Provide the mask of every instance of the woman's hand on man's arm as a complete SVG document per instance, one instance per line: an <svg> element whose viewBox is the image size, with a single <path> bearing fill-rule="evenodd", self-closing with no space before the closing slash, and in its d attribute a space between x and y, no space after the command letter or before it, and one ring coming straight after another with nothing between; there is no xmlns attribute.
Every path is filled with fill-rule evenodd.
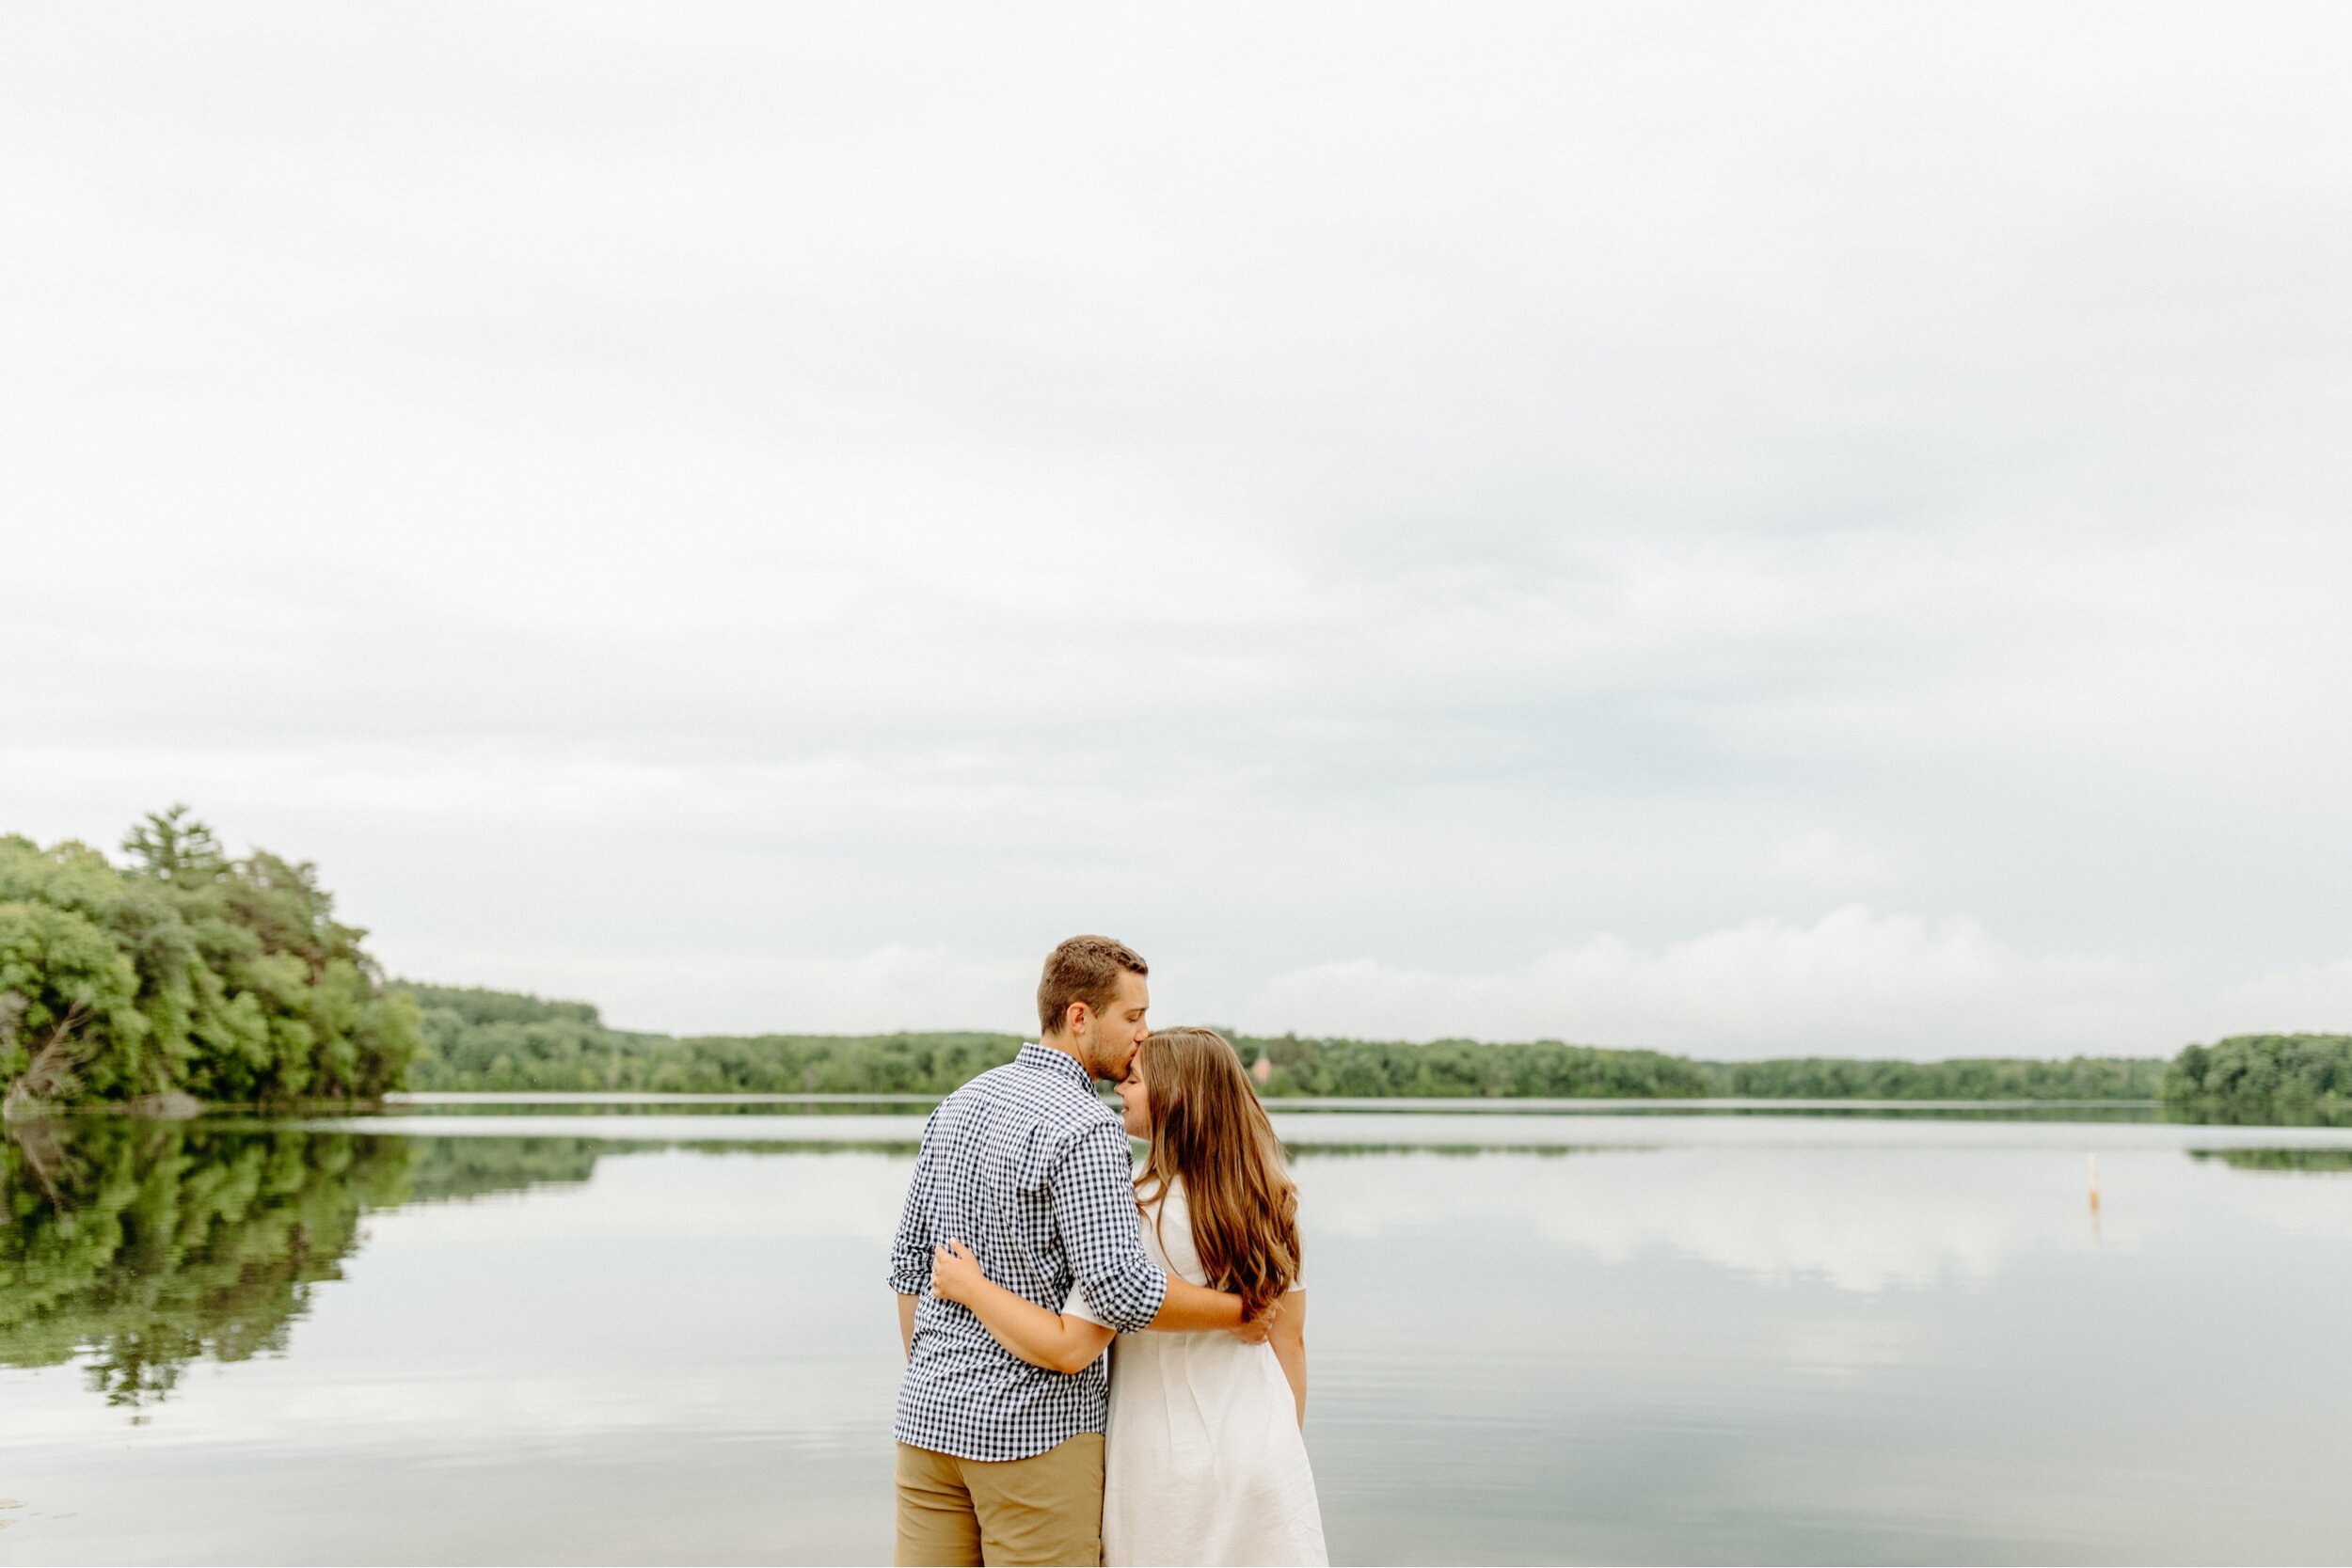
<svg viewBox="0 0 2352 1568"><path fill-rule="evenodd" d="M958 1303L970 1310L1009 1353L1033 1365L1066 1373L1080 1372L1099 1358L1114 1335L1113 1329L1069 1314L1053 1312L991 1281L969 1248L955 1240L934 1250L931 1289L941 1299Z"/></svg>

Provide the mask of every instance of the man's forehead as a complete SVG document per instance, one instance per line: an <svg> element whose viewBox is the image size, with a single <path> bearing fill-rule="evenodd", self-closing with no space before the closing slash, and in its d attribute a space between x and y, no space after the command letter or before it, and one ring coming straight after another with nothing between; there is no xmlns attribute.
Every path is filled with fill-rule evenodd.
<svg viewBox="0 0 2352 1568"><path fill-rule="evenodd" d="M1121 997L1124 1005L1130 1008L1148 1005L1148 985L1146 977L1132 971L1121 971L1120 975Z"/></svg>

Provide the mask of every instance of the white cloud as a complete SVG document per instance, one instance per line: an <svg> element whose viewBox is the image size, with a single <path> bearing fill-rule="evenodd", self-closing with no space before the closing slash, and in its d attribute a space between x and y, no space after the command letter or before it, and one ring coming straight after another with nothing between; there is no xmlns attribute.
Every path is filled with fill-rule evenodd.
<svg viewBox="0 0 2352 1568"><path fill-rule="evenodd" d="M2034 959L2000 943L1975 919L1884 915L1851 904L1805 926L1760 919L1648 951L1609 935L1543 956L1523 968L1488 974L1394 968L1366 959L1312 966L1276 977L1253 995L1247 1012L1257 1027L1408 1038L1453 1033L1489 1037L1532 1036L1740 1056L1803 1053L1912 1054L2118 1051L2151 1054L2163 1038L2165 998L2157 974L2122 958L2084 954Z"/></svg>

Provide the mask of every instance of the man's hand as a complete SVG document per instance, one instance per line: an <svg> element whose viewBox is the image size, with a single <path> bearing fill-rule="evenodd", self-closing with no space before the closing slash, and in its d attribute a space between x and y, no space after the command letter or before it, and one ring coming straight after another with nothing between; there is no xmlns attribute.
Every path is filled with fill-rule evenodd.
<svg viewBox="0 0 2352 1568"><path fill-rule="evenodd" d="M1270 1337L1274 1324L1281 1310L1279 1301L1269 1305L1258 1318L1245 1321L1241 1325L1227 1331L1246 1344L1264 1344Z"/></svg>

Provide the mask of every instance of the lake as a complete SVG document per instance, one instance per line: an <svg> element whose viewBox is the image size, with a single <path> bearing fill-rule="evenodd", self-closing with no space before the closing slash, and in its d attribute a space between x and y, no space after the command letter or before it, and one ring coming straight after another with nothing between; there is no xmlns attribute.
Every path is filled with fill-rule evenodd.
<svg viewBox="0 0 2352 1568"><path fill-rule="evenodd" d="M1310 1437L1334 1561L2334 1561L2352 1550L2352 1131L2172 1126L2132 1112L2082 1118L1649 1107L1495 1111L1286 1109L1277 1116L1301 1189L1312 1292ZM882 1276L921 1105L411 1103L381 1117L293 1122L85 1120L17 1130L0 1206L0 1562L887 1561L897 1325Z"/></svg>

